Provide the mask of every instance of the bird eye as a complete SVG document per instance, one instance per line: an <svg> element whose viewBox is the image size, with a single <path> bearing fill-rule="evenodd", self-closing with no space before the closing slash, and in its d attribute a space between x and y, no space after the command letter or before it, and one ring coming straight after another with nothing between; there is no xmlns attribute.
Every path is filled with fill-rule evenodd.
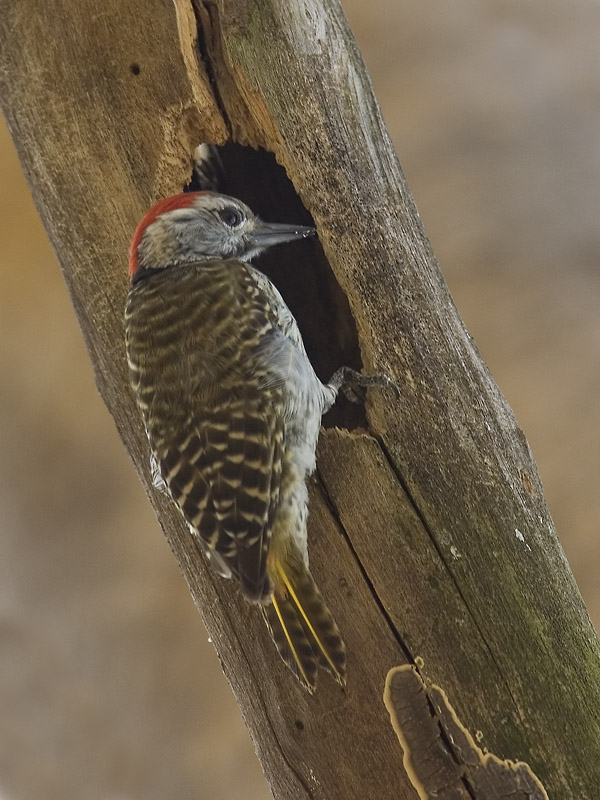
<svg viewBox="0 0 600 800"><path fill-rule="evenodd" d="M237 227L243 223L244 218L241 212L236 209L232 208L227 208L219 211L219 216L222 221L228 226L233 228Z"/></svg>

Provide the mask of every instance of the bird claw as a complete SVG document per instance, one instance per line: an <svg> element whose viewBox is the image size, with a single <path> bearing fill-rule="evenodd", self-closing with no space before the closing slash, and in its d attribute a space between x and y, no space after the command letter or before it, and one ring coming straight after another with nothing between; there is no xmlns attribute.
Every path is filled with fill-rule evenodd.
<svg viewBox="0 0 600 800"><path fill-rule="evenodd" d="M363 404L366 400L366 393L367 395L366 387L357 385L355 386L349 384L341 386L341 390L346 398L351 402L355 404Z"/></svg>
<svg viewBox="0 0 600 800"><path fill-rule="evenodd" d="M339 391L343 392L347 399L354 403L364 403L366 399L367 388L371 388L392 389L399 398L400 396L400 390L397 384L390 378L386 375L382 374L370 375L364 375L348 367L342 367L335 372L330 381L329 385Z"/></svg>

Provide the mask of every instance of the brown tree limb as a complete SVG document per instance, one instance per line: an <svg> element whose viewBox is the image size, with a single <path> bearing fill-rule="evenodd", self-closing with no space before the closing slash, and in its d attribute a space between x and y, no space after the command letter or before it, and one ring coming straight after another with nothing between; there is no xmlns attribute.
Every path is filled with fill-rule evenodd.
<svg viewBox="0 0 600 800"><path fill-rule="evenodd" d="M388 137L357 48L337 0L260 0L105 1L59 0L49 13L46 3L0 2L0 97L40 214L59 258L94 366L100 391L133 458L230 680L276 798L414 798L381 697L386 674L395 664L420 662L422 675L442 688L467 730L482 732L484 745L499 756L528 763L553 799L595 800L600 780L600 647L555 534L528 444L460 320L432 253ZM266 154L224 149L230 187L263 215L302 222L300 198L317 225L322 250L316 245L310 263L269 266L298 319L322 378L343 362L392 375L401 387L402 401L386 395L372 396L364 423L368 431L326 430L320 443L318 477L311 489L311 555L314 572L347 640L349 678L346 692L324 677L314 698L307 696L280 664L258 615L225 583L210 573L171 506L149 486L148 454L140 421L127 388L122 317L127 284L126 253L134 225L152 201L180 189L190 180L193 150L199 142L234 143L270 150L293 184ZM342 407L336 422L349 428L361 420Z"/></svg>

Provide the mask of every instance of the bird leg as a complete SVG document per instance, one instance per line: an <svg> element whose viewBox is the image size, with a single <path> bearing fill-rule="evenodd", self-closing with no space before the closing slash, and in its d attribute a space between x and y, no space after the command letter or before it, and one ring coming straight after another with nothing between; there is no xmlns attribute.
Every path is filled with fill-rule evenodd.
<svg viewBox="0 0 600 800"><path fill-rule="evenodd" d="M400 390L396 383L386 375L381 374L371 375L364 375L347 366L343 366L336 371L328 383L329 387L335 390L336 394L341 390L348 399L354 403L364 403L366 396L366 389L371 387L386 388L393 389L397 396L400 396Z"/></svg>

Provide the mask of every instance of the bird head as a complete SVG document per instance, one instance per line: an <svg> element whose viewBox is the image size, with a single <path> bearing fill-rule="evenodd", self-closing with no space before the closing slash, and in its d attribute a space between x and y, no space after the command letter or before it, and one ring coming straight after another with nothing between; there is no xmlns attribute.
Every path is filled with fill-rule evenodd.
<svg viewBox="0 0 600 800"><path fill-rule="evenodd" d="M129 271L132 278L141 270L154 270L187 263L195 263L211 259L226 259L233 258L248 261L270 246L315 235L315 229L307 226L262 222L244 203L230 196L208 192L189 192L161 200L148 211L139 224L132 239L130 251Z"/></svg>

